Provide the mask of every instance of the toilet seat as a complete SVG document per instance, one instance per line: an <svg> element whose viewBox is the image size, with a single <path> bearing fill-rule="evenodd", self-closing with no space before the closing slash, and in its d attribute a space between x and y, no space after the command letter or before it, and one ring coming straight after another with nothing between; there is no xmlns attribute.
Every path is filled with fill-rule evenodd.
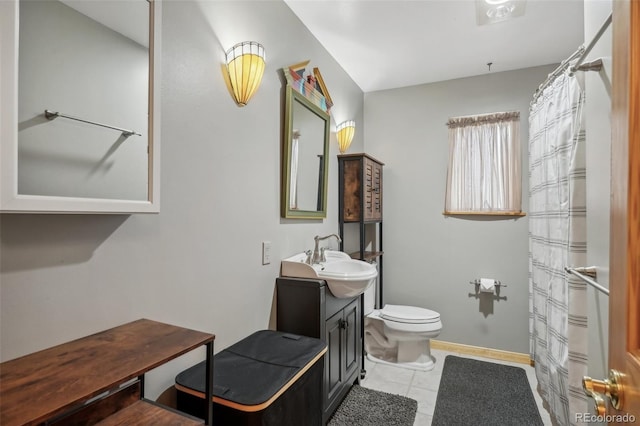
<svg viewBox="0 0 640 426"><path fill-rule="evenodd" d="M379 317L385 320L408 324L430 324L440 322L440 313L427 309L418 307L401 305L385 305L380 312Z"/></svg>

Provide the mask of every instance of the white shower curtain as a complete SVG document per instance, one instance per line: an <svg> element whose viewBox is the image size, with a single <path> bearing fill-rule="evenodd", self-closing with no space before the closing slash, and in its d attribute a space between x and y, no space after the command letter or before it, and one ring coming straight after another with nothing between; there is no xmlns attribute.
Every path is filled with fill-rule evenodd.
<svg viewBox="0 0 640 426"><path fill-rule="evenodd" d="M293 131L291 148L290 169L290 180L289 209L298 209L298 176L299 154L299 142L300 134L299 130L295 129Z"/></svg>
<svg viewBox="0 0 640 426"><path fill-rule="evenodd" d="M585 284L564 271L565 266L586 266L586 201L585 128L583 118L584 93L576 77L571 77L565 72L551 83L531 106L529 120L529 168L530 172L529 217L529 283L531 356L535 361L535 367L541 393L547 402L551 413L560 425L579 425L576 414L589 412L581 381L586 372L587 358L587 305Z"/></svg>

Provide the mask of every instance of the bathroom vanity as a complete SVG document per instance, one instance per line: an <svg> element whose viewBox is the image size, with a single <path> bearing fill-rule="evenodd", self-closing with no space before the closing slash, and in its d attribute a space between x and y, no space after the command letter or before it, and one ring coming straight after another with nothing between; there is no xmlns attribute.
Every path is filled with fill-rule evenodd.
<svg viewBox="0 0 640 426"><path fill-rule="evenodd" d="M323 424L327 422L351 387L358 380L361 367L361 308L359 295L352 298L337 298L332 294L324 280L280 277L276 279L277 293L277 330L323 339L327 345L327 351L325 355L323 387Z"/></svg>

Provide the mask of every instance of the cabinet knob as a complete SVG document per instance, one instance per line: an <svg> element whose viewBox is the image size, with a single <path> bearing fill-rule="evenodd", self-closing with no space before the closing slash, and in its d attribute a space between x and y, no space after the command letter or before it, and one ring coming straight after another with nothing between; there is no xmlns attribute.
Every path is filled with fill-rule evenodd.
<svg viewBox="0 0 640 426"><path fill-rule="evenodd" d="M345 319L340 319L339 322L339 328L344 329L348 329L349 326L348 321L344 320Z"/></svg>

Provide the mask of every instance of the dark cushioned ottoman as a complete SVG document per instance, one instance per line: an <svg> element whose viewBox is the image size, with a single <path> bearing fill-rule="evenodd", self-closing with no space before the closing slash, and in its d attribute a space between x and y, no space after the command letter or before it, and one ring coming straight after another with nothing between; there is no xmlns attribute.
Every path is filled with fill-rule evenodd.
<svg viewBox="0 0 640 426"><path fill-rule="evenodd" d="M327 346L321 339L262 329L215 355L213 367L214 371L213 395L214 407L214 425L276 426L322 425L322 392L323 356ZM204 416L205 361L204 361L176 375L177 403L178 410L200 417Z"/></svg>

